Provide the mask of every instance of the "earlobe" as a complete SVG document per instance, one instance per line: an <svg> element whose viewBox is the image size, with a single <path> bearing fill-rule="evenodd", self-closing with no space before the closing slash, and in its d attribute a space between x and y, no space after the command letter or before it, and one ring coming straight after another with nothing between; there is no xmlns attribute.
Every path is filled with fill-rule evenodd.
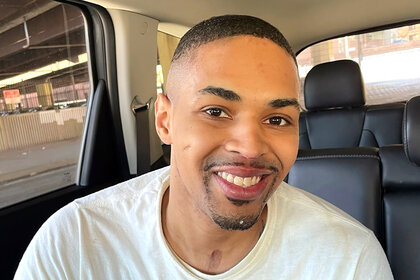
<svg viewBox="0 0 420 280"><path fill-rule="evenodd" d="M171 129L170 122L172 110L172 106L171 102L167 96L163 94L158 94L157 99L155 103L155 124L157 132L162 142L168 145L172 144Z"/></svg>

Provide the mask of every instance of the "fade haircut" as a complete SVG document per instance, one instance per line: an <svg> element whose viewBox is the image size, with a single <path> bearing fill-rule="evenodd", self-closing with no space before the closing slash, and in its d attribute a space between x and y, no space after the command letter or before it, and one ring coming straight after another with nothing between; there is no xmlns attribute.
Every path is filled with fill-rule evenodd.
<svg viewBox="0 0 420 280"><path fill-rule="evenodd" d="M181 39L174 53L172 60L174 62L196 49L200 46L213 41L229 37L244 35L250 35L255 37L268 39L280 46L291 56L296 64L297 64L295 55L288 42L279 30L264 20L252 16L242 15L226 15L222 16L218 16L202 21L190 29Z"/></svg>

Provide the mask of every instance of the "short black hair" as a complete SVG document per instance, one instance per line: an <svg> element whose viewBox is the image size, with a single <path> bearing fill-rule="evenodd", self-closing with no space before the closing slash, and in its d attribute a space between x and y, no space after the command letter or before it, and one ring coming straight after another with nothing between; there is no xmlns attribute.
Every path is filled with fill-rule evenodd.
<svg viewBox="0 0 420 280"><path fill-rule="evenodd" d="M296 57L288 42L280 31L275 27L262 19L246 15L225 15L221 16L217 16L203 21L192 27L181 39L174 53L172 60L173 63L175 61L202 45L216 40L234 36L249 35L261 38L266 38L272 41L287 51L296 63Z"/></svg>

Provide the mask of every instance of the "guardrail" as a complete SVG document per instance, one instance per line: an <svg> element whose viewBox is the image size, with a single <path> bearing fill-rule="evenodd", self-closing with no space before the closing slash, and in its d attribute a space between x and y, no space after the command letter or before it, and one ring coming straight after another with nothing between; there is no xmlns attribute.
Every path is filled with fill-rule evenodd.
<svg viewBox="0 0 420 280"><path fill-rule="evenodd" d="M52 110L4 116L0 116L0 151L10 150L29 147L33 145L48 143L79 137L83 134L84 121L86 114L86 107L77 107L58 110Z"/></svg>

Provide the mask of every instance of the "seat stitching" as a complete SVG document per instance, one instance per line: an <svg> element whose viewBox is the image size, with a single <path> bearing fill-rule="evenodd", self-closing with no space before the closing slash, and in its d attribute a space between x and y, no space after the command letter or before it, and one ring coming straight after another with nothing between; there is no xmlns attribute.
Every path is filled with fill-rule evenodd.
<svg viewBox="0 0 420 280"><path fill-rule="evenodd" d="M297 157L297 160L314 159L333 158L370 158L380 160L380 157L373 155L350 155L340 154L338 155L321 155L309 156L305 156Z"/></svg>

